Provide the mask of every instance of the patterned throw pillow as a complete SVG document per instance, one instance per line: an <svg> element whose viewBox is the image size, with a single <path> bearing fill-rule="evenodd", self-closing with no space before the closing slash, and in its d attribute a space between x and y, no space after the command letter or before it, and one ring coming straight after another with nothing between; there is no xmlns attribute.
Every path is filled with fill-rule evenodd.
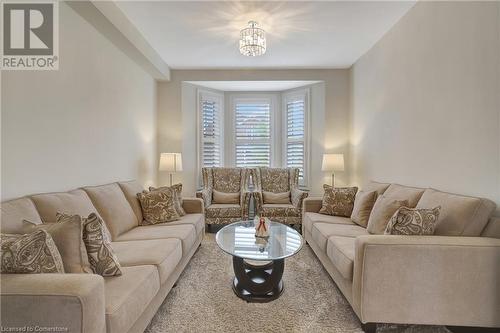
<svg viewBox="0 0 500 333"><path fill-rule="evenodd" d="M385 234L398 235L433 235L440 212L441 207L439 206L432 209L420 209L404 207L399 208L390 220L385 230Z"/></svg>
<svg viewBox="0 0 500 333"><path fill-rule="evenodd" d="M401 207L409 205L408 200L395 200L391 198L384 195L382 195L377 198L370 214L367 226L367 231L371 234L383 234L389 221L396 211Z"/></svg>
<svg viewBox="0 0 500 333"><path fill-rule="evenodd" d="M186 214L185 210L183 208L182 203L183 205L182 194L182 185L180 182L179 184L175 184L169 187L166 186L157 188L153 187L149 187L149 191L168 190L174 190L175 198L175 208L179 216L185 216Z"/></svg>
<svg viewBox="0 0 500 333"><path fill-rule="evenodd" d="M332 215L337 216L350 217L352 213L354 205L355 198L358 188L354 187L337 188L325 184L323 187L325 192L323 197L322 206L319 212L321 214Z"/></svg>
<svg viewBox="0 0 500 333"><path fill-rule="evenodd" d="M57 212L56 217L57 222L60 223L70 221L73 223L81 223L83 226L83 240L85 244L89 262L93 272L104 277L122 275L121 267L115 254L111 246L111 241L106 232L106 227L101 218L94 213L91 213L87 218L83 218L78 215L69 215L58 213Z"/></svg>
<svg viewBox="0 0 500 333"><path fill-rule="evenodd" d="M64 266L59 252L51 236L44 230L38 230L31 233L22 235L20 234L1 234L0 236L1 254L0 252L1 262L0 273L64 273Z"/></svg>
<svg viewBox="0 0 500 333"><path fill-rule="evenodd" d="M180 217L175 208L175 191L170 188L166 188L159 191L155 191L138 193L137 196L141 204L144 219L141 224L144 225L149 225L173 221L178 219Z"/></svg>

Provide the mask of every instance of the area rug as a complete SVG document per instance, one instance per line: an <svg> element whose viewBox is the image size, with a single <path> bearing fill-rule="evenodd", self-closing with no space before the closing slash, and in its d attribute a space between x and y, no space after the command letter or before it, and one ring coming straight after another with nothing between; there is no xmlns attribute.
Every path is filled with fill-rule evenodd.
<svg viewBox="0 0 500 333"><path fill-rule="evenodd" d="M207 234L201 246L180 277L176 287L171 290L146 330L147 333L186 332L356 332L362 333L360 322L348 303L312 251L306 244L297 255L285 260L285 271L283 277L285 288L281 297L270 303L248 303L236 297L231 288L233 276L232 257L219 249L215 242L214 234ZM425 326L378 325L377 332L382 333L450 333L445 327Z"/></svg>

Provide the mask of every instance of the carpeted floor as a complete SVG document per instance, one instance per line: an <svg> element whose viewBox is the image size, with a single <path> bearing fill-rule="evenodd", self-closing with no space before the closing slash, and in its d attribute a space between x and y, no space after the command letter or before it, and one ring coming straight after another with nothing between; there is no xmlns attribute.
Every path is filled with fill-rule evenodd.
<svg viewBox="0 0 500 333"><path fill-rule="evenodd" d="M169 294L146 330L147 333L182 332L362 332L359 321L350 306L308 246L304 246L298 254L286 260L284 276L285 290L279 299L269 303L248 303L235 296L231 288L233 273L231 256L222 252L215 243L214 234L207 234L201 246L179 279L178 284ZM450 333L444 327L379 325L376 332L383 333L435 333Z"/></svg>

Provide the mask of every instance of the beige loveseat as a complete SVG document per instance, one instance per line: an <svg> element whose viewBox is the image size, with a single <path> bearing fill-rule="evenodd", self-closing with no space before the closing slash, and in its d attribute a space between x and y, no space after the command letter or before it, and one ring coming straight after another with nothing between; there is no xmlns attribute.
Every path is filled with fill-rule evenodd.
<svg viewBox="0 0 500 333"><path fill-rule="evenodd" d="M110 332L140 332L144 330L200 244L204 233L203 201L199 199L183 199L183 207L188 214L177 221L150 226L139 226L142 216L140 204L135 195L144 189L136 181L130 181L83 188L67 192L40 194L1 203L1 232L6 233L23 233L26 227L22 219L34 222L54 222L56 212L86 215L94 212L100 215L108 227L112 236L112 245L122 266L122 276L104 278L93 274L1 274L1 328L18 327L33 327L62 328L64 332L85 332L89 333Z"/></svg>
<svg viewBox="0 0 500 333"><path fill-rule="evenodd" d="M434 236L370 235L366 229L354 223L348 218L318 214L321 204L321 198L306 198L303 204L303 234L306 240L346 298L363 324L365 331L373 331L376 323L419 324L485 327L500 327L500 238L500 218L489 218L496 206L490 200L456 195L435 190L414 188L393 184L384 184L372 182L363 190L374 191L396 200L408 200L412 207L441 206L441 212Z"/></svg>

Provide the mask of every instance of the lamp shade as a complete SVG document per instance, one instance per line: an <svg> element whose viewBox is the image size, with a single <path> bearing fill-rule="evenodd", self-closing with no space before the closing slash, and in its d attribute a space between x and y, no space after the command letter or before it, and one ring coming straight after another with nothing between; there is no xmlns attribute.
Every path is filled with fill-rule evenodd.
<svg viewBox="0 0 500 333"><path fill-rule="evenodd" d="M181 153L161 153L160 157L159 168L160 171L177 172L183 171L182 170L182 160Z"/></svg>
<svg viewBox="0 0 500 333"><path fill-rule="evenodd" d="M343 154L323 154L322 169L322 171L344 171L344 158Z"/></svg>

